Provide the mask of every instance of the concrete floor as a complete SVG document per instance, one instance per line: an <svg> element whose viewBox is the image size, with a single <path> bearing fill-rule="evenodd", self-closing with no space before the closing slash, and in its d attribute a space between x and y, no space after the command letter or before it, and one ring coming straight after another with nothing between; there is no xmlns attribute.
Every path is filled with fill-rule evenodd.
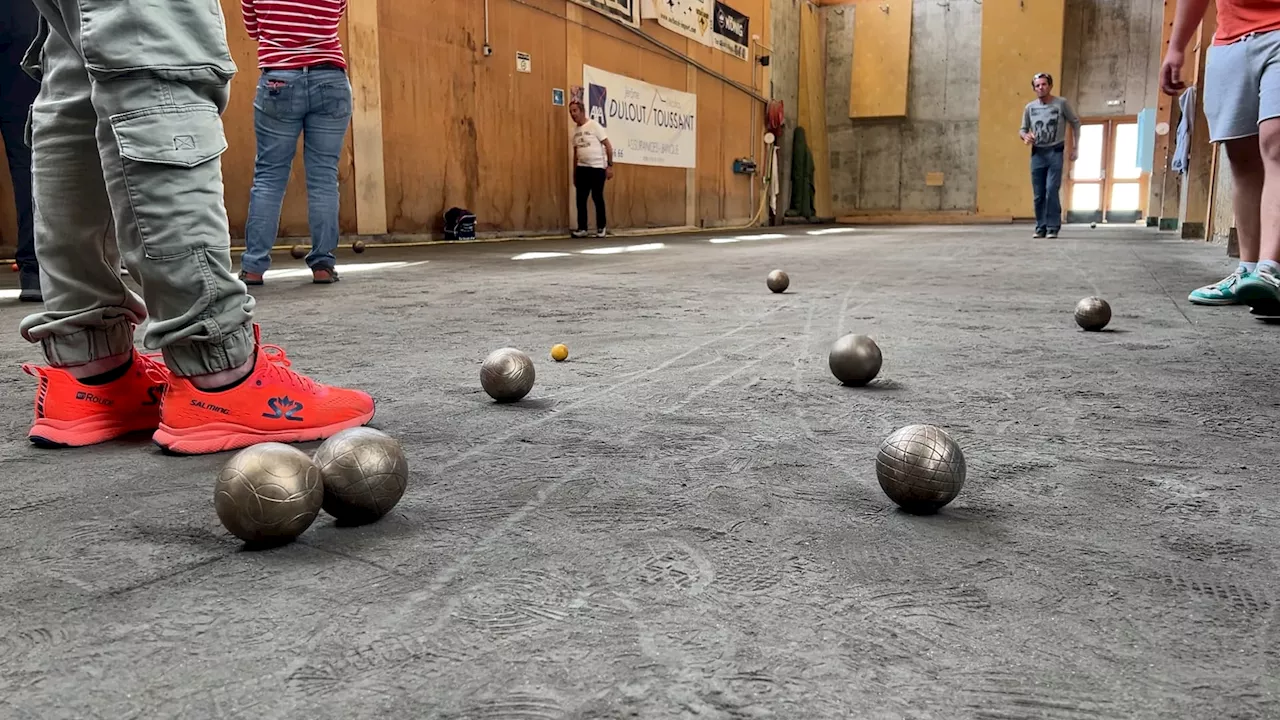
<svg viewBox="0 0 1280 720"><path fill-rule="evenodd" d="M362 386L381 403L374 424L402 439L411 463L410 490L392 515L372 527L338 528L324 514L293 546L248 553L220 527L212 506L213 477L227 457L165 458L145 438L75 451L37 451L24 441L35 382L16 367L39 356L13 330L28 307L0 303L4 435L0 517L0 716L16 718L538 718L1280 718L1280 608L1274 466L1280 331L1235 308L1196 308L1185 294L1230 269L1222 249L1134 228L1069 228L1060 242L1031 241L1028 227L877 228L716 243L717 235L457 246L344 255L343 262L410 264L348 269L342 284L318 287L286 274L256 292L267 341L285 344L295 365L325 380ZM895 428L919 421L944 426L964 448L970 471L962 496L933 518L901 514L879 490L872 465L878 442ZM508 344L527 349L537 362L537 387L520 405L496 406L479 390L478 365L489 351ZM826 369L826 348L842 332L872 334L886 355L881 377L869 388L842 388ZM1076 300L1096 292L1114 305L1110 332L1083 333L1071 319ZM775 267L791 273L789 293L769 294L764 276ZM572 349L566 364L546 358L556 341ZM633 245L634 253L581 254L584 249ZM525 252L569 252L516 261Z"/></svg>

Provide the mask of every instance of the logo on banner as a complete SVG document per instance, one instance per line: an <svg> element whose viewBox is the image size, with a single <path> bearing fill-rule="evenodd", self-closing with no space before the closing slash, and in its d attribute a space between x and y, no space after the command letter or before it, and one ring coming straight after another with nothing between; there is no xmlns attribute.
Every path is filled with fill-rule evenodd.
<svg viewBox="0 0 1280 720"><path fill-rule="evenodd" d="M588 94L589 99L588 106L588 116L592 119L596 120L602 127L607 127L607 118L606 107L608 100L608 92L606 87L595 84L590 84Z"/></svg>
<svg viewBox="0 0 1280 720"><path fill-rule="evenodd" d="M720 34L733 39L746 45L747 35L747 23L743 17L735 15L721 3L717 3L716 10L717 21L716 30Z"/></svg>
<svg viewBox="0 0 1280 720"><path fill-rule="evenodd" d="M634 27L638 27L640 22L639 4L635 0L570 0L577 4L585 6L613 19Z"/></svg>
<svg viewBox="0 0 1280 720"><path fill-rule="evenodd" d="M713 44L722 51L729 53L742 60L746 60L749 55L748 41L750 17L736 10L724 2L717 0L714 11L715 17Z"/></svg>

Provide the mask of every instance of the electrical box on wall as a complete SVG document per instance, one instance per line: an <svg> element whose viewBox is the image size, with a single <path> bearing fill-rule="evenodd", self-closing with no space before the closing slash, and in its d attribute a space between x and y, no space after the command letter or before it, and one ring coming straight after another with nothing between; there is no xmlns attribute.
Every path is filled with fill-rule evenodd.
<svg viewBox="0 0 1280 720"><path fill-rule="evenodd" d="M755 161L748 158L740 158L733 161L733 172L737 174L752 175L756 173L757 169L757 165Z"/></svg>

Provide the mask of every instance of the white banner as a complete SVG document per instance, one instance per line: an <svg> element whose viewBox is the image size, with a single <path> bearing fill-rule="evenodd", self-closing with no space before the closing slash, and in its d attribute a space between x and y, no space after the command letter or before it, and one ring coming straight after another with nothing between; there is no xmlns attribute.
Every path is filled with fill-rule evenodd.
<svg viewBox="0 0 1280 720"><path fill-rule="evenodd" d="M655 4L657 19L660 26L705 45L712 46L712 14L714 7L714 0L659 0Z"/></svg>
<svg viewBox="0 0 1280 720"><path fill-rule="evenodd" d="M640 23L639 0L571 0L576 3L592 9L618 21L634 27L639 27Z"/></svg>
<svg viewBox="0 0 1280 720"><path fill-rule="evenodd" d="M661 87L585 65L583 78L588 116L603 125L614 147L616 163L666 167L695 168L697 156L696 131L697 95Z"/></svg>

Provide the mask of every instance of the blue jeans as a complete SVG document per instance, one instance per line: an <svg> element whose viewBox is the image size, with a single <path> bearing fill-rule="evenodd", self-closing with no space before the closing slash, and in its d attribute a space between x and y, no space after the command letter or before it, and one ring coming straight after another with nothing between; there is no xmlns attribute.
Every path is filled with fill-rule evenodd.
<svg viewBox="0 0 1280 720"><path fill-rule="evenodd" d="M39 289L38 264L34 247L31 151L25 135L28 114L40 88L40 83L28 76L21 66L23 56L38 34L39 13L30 2L18 3L0 11L0 123L0 135L4 143L14 195L18 230L15 259L20 267L23 288Z"/></svg>
<svg viewBox="0 0 1280 720"><path fill-rule="evenodd" d="M1060 145L1053 147L1036 147L1032 149L1031 160L1031 173L1037 232L1059 232L1062 222L1062 212L1060 194L1064 156L1064 147Z"/></svg>
<svg viewBox="0 0 1280 720"><path fill-rule="evenodd" d="M352 112L352 90L345 72L332 65L292 70L263 70L259 80L254 103L257 150L246 228L246 250L240 262L243 272L261 274L271 266L270 253L277 236L282 206L300 133L303 137L303 145L311 250L305 260L312 269L333 269L336 262L334 253L339 241L339 203L338 164Z"/></svg>

